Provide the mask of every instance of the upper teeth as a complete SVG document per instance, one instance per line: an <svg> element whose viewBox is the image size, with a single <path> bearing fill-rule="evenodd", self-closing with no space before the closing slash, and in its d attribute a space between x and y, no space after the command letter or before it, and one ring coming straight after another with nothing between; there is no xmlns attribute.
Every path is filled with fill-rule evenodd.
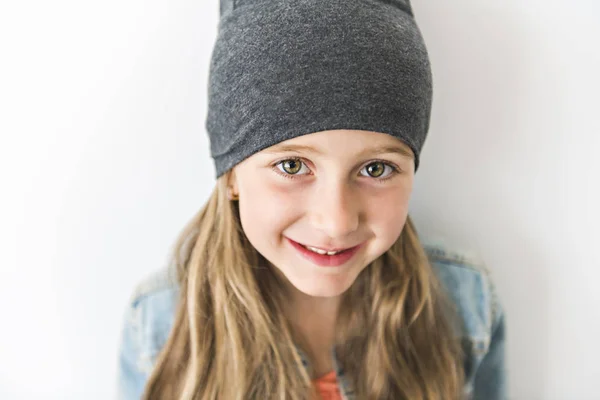
<svg viewBox="0 0 600 400"><path fill-rule="evenodd" d="M312 247L308 246L304 246L308 249L319 254L325 255L324 254L330 255L334 255L342 251L333 251L327 252L327 251Z"/></svg>

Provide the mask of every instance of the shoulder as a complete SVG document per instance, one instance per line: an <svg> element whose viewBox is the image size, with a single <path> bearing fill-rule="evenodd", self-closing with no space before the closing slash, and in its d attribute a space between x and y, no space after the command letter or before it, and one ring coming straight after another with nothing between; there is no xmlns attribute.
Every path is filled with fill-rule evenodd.
<svg viewBox="0 0 600 400"><path fill-rule="evenodd" d="M464 353L464 367L466 382L465 388L468 398L494 400L505 399L507 387L505 360L506 329L504 312L489 269L478 255L450 248L442 243L423 245L431 263L448 295L454 301L459 318L462 323L461 341Z"/></svg>
<svg viewBox="0 0 600 400"><path fill-rule="evenodd" d="M491 273L484 261L478 254L464 250L458 250L442 243L424 243L423 245L430 262L440 281L450 298L455 303L459 316L462 320L464 328L463 336L472 342L474 352L485 352L489 346L493 330L501 316L502 311Z"/></svg>
<svg viewBox="0 0 600 400"><path fill-rule="evenodd" d="M170 268L161 268L150 273L143 277L135 286L130 299L130 303L134 307L143 302L151 301L157 297L164 296L171 296L179 291L179 287L176 275L174 270Z"/></svg>
<svg viewBox="0 0 600 400"><path fill-rule="evenodd" d="M127 338L127 343L123 343L121 348L122 356L128 356L135 368L142 373L147 374L151 371L156 357L167 339L172 326L179 297L179 287L174 270L167 267L154 271L142 278L134 287L127 306L127 310L123 330Z"/></svg>

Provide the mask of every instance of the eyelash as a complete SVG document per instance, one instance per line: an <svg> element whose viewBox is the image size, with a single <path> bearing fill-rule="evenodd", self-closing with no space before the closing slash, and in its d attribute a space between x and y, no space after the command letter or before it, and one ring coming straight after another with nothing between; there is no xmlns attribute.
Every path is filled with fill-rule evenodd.
<svg viewBox="0 0 600 400"><path fill-rule="evenodd" d="M392 178L402 171L396 166L386 161L382 160L372 160L363 166L363 168L371 164L376 163L382 163L392 168L392 172L386 178L381 178L371 177L376 181L380 183L388 180ZM278 168L278 165L286 161L295 161L304 163L301 158L292 157L290 158L286 158L275 163L272 166L276 173L285 178L292 179L297 179L304 175L299 175L284 173Z"/></svg>

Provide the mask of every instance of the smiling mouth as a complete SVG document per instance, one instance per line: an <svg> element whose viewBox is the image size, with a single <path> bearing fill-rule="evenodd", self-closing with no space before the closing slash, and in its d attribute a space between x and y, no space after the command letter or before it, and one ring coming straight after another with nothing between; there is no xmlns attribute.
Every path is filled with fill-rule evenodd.
<svg viewBox="0 0 600 400"><path fill-rule="evenodd" d="M315 249L319 251L314 251L302 244L288 238L286 238L289 242L299 253L303 258L321 267L340 267L347 264L358 252L364 243L359 245L341 250L338 252L327 252L323 253L323 250Z"/></svg>
<svg viewBox="0 0 600 400"><path fill-rule="evenodd" d="M325 249L322 248L317 246L312 246L308 245L298 242L294 241L294 242L310 251L323 255L334 255L346 252L355 248L359 245L345 248Z"/></svg>

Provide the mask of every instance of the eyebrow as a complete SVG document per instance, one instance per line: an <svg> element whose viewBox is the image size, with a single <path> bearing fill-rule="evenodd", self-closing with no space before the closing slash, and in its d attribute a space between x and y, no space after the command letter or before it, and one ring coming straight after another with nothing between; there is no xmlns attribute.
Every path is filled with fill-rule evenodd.
<svg viewBox="0 0 600 400"><path fill-rule="evenodd" d="M410 150L408 150L403 147L396 145L382 145L363 150L356 156L361 157L373 154L385 154L394 153L414 160L414 157ZM305 145L297 145L285 144L281 143L265 150L266 153L297 152L313 153L325 156L326 154L320 150L311 146Z"/></svg>

